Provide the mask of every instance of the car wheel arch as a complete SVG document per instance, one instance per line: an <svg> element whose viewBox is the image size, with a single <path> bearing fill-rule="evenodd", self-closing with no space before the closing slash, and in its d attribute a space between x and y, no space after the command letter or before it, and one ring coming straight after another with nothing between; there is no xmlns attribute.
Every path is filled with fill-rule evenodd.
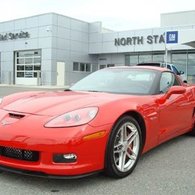
<svg viewBox="0 0 195 195"><path fill-rule="evenodd" d="M117 118L113 124L113 125L109 134L106 146L107 149L107 147L109 140L110 135L112 130L119 120L125 116L130 116L134 118L139 124L141 129L142 139L142 151L145 145L146 139L146 125L144 119L142 115L136 111L132 110L133 111L128 111L124 113ZM106 156L107 150L106 148L105 151L105 155L104 160L105 158L104 162L105 160L104 164L106 164Z"/></svg>
<svg viewBox="0 0 195 195"><path fill-rule="evenodd" d="M142 142L143 140L142 146L143 146L142 150L144 148L146 139L146 126L143 116L139 113L135 111L130 111L125 113L124 112L123 116L126 115L133 117L139 124L141 129L142 137Z"/></svg>
<svg viewBox="0 0 195 195"><path fill-rule="evenodd" d="M125 115L133 117L139 124L141 129L143 145L142 144L143 148L142 149L144 148L146 140L146 126L145 121L142 115L138 112L134 110L130 110L130 111L125 112L118 117L113 124L112 128L110 129L112 130L116 124L120 119L121 118L125 116ZM109 135L111 133L110 131Z"/></svg>

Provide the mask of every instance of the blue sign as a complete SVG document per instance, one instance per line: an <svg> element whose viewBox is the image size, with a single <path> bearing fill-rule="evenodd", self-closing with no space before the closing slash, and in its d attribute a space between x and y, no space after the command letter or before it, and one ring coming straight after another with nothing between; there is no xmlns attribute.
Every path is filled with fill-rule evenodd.
<svg viewBox="0 0 195 195"><path fill-rule="evenodd" d="M173 44L178 43L178 31L168 31L170 32L166 32L166 43L169 44Z"/></svg>

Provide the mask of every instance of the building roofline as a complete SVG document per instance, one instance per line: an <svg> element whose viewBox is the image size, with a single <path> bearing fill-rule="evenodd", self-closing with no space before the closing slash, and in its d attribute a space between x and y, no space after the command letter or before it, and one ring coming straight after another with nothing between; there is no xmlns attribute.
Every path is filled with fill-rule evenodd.
<svg viewBox="0 0 195 195"><path fill-rule="evenodd" d="M61 14L53 12L48 12L46 13L38 14L25 17L15 18L17 19L12 19L4 21L0 21L1 25L2 23L13 22L14 21L26 19L36 17L47 15L56 15L65 17L70 19L75 20L82 22L84 22L90 24L94 22L89 22L75 18Z"/></svg>
<svg viewBox="0 0 195 195"><path fill-rule="evenodd" d="M185 10L187 11L183 11L171 12L162 13L159 15L171 15L169 14L173 15L171 14L177 14L191 12L195 12L195 10Z"/></svg>

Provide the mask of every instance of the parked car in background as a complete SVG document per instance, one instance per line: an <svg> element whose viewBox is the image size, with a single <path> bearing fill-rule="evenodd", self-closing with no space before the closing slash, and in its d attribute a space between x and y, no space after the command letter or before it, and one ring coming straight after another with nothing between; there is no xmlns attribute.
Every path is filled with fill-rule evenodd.
<svg viewBox="0 0 195 195"><path fill-rule="evenodd" d="M184 73L183 71L179 71L174 64L167 63L151 62L149 63L140 63L136 65L141 66L155 66L162 67L166 68L170 70L176 74L180 76L181 80L185 83L187 83L187 77Z"/></svg>

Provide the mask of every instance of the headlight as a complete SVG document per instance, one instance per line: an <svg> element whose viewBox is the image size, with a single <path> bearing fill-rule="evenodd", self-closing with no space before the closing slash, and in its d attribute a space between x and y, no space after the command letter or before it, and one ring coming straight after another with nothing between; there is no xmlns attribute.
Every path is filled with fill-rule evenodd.
<svg viewBox="0 0 195 195"><path fill-rule="evenodd" d="M98 108L96 107L87 107L89 108L84 108L69 112L59 116L53 119L47 123L46 122L45 127L70 127L82 125L87 123L94 119L97 114L98 110Z"/></svg>

